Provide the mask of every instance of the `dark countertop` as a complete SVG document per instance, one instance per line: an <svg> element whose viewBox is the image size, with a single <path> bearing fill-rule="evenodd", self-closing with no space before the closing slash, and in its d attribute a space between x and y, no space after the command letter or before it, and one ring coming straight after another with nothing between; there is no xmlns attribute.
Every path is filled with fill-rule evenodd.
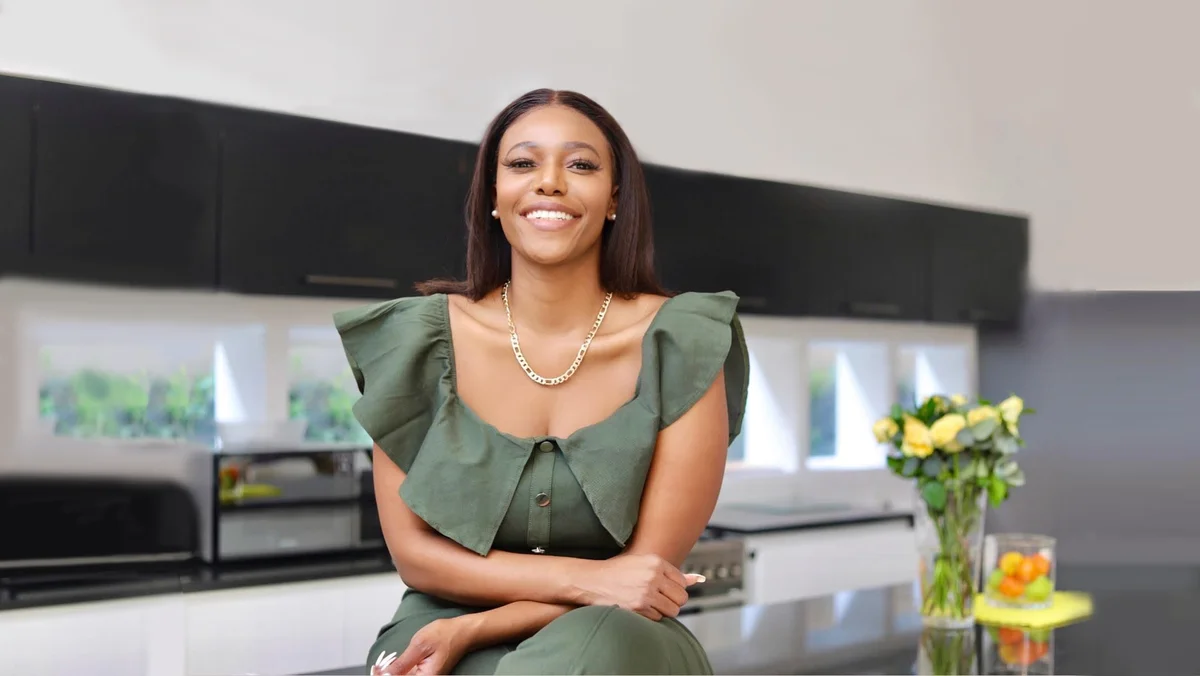
<svg viewBox="0 0 1200 676"><path fill-rule="evenodd" d="M394 572L395 568L385 551L376 551L320 556L307 556L251 562L212 565L199 562L180 564L139 565L85 570L65 570L17 575L0 571L0 610L111 600L163 594L190 593L254 586L329 579L369 574Z"/></svg>
<svg viewBox="0 0 1200 676"><path fill-rule="evenodd" d="M999 674L1038 673L1156 676L1200 673L1200 650L1195 642L1200 626L1200 567L1059 567L1059 589L1091 593L1095 612L1091 618L1035 638L1048 641L1047 655L1026 672L1000 662L997 639L984 627L958 634L959 648L953 648L954 633L923 631L916 609L914 585L853 591L805 601L702 612L682 618L707 648L717 674L894 674L939 673L924 660L918 665L921 643L943 645L942 658L959 657L974 670L953 673ZM1020 647L1007 649L1009 658Z"/></svg>

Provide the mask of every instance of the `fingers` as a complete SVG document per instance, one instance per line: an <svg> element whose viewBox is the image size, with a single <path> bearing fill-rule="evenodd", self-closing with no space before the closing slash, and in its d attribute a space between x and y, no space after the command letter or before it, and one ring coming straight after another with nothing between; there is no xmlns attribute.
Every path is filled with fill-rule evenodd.
<svg viewBox="0 0 1200 676"><path fill-rule="evenodd" d="M684 586L690 586L694 584L701 583L706 581L706 577L702 575L689 573L683 576L686 582Z"/></svg>
<svg viewBox="0 0 1200 676"><path fill-rule="evenodd" d="M674 565L664 562L663 573L667 579L673 582L682 588L688 586L687 577L683 574Z"/></svg>
<svg viewBox="0 0 1200 676"><path fill-rule="evenodd" d="M413 671L431 652L425 646L415 643L410 643L406 650L392 661L381 669L381 673L391 675L406 675Z"/></svg>
<svg viewBox="0 0 1200 676"><path fill-rule="evenodd" d="M660 588L660 593L677 608L683 606L689 598L689 595L684 588L670 581L666 581Z"/></svg>
<svg viewBox="0 0 1200 676"><path fill-rule="evenodd" d="M677 617L680 611L681 603L676 602L665 594L659 593L651 602L653 607L664 617Z"/></svg>

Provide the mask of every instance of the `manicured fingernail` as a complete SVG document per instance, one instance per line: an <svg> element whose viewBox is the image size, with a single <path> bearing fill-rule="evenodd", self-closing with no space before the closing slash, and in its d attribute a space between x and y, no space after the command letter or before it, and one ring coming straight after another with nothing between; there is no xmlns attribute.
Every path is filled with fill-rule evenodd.
<svg viewBox="0 0 1200 676"><path fill-rule="evenodd" d="M694 581L697 583L702 583L706 581L706 577L702 575L696 574L697 575L693 575Z"/></svg>

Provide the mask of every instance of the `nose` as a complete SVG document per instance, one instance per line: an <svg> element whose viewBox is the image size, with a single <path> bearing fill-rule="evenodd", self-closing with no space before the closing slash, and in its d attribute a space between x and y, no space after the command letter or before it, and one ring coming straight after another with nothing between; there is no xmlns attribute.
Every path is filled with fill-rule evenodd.
<svg viewBox="0 0 1200 676"><path fill-rule="evenodd" d="M536 192L540 195L555 195L560 196L564 194L566 190L564 170L553 163L547 163L547 165L538 178Z"/></svg>

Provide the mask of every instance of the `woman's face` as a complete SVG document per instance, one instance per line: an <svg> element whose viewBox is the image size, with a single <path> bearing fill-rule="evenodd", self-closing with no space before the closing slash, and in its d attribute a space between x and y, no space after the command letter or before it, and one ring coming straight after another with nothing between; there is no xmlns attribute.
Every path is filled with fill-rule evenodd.
<svg viewBox="0 0 1200 676"><path fill-rule="evenodd" d="M510 126L500 139L495 190L495 207L505 235L515 254L537 264L552 265L570 262L598 250L601 234L607 218L616 211L612 152L601 130L584 115L568 107L549 105L529 111Z"/></svg>

